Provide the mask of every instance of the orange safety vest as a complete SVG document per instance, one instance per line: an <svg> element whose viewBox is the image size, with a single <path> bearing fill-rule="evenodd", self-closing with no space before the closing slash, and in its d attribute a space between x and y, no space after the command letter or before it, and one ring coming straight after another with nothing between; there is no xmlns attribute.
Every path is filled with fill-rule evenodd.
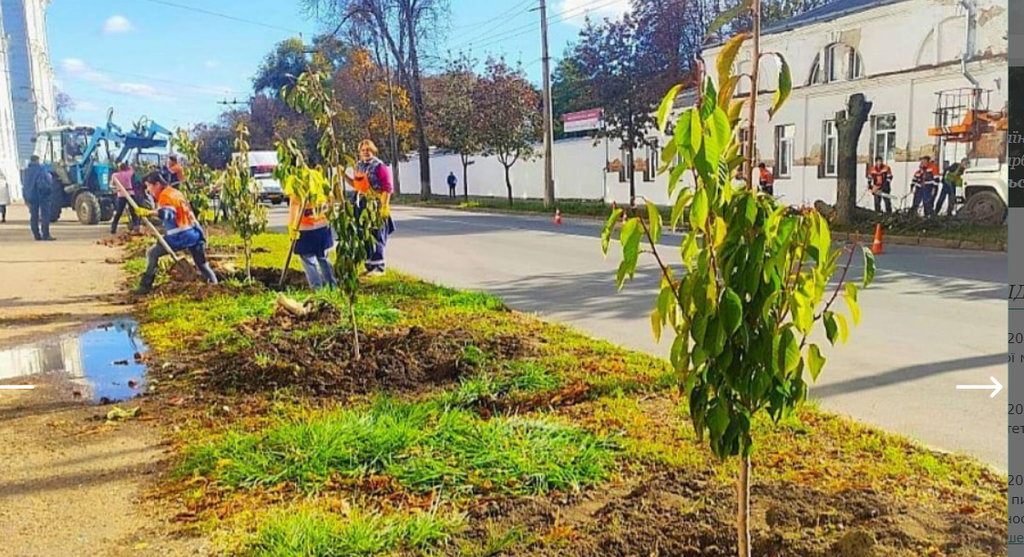
<svg viewBox="0 0 1024 557"><path fill-rule="evenodd" d="M299 231L308 231L323 228L329 225L328 217L322 211L319 215L308 202L302 210L302 215L299 224ZM300 202L296 197L292 196L291 201L290 221L295 223L295 215L294 211L298 211L298 206Z"/></svg>
<svg viewBox="0 0 1024 557"><path fill-rule="evenodd" d="M891 181L892 177L892 173L891 169L888 165L884 164L880 167L873 166L869 168L868 177L873 187L880 188L884 186L886 182Z"/></svg>
<svg viewBox="0 0 1024 557"><path fill-rule="evenodd" d="M771 172L766 168L762 169L759 169L760 177L760 186L771 186L774 182L774 178Z"/></svg>
<svg viewBox="0 0 1024 557"><path fill-rule="evenodd" d="M371 184L369 176L367 173L361 172L358 169L354 171L353 188L358 192L362 194L367 194L371 189Z"/></svg>
<svg viewBox="0 0 1024 557"><path fill-rule="evenodd" d="M183 193L172 187L165 187L158 197L157 204L160 210L166 209L173 210L175 217L175 228L167 231L168 235L179 233L199 224L198 223L187 199Z"/></svg>

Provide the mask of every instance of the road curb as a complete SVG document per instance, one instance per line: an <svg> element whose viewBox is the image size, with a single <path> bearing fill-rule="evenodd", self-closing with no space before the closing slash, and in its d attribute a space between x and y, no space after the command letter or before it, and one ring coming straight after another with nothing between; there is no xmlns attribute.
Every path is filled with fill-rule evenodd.
<svg viewBox="0 0 1024 557"><path fill-rule="evenodd" d="M964 240L895 235L884 235L884 243L903 246L916 246L945 249L990 252L1007 252L1007 246L1005 242L977 242ZM405 204L409 207L429 208L481 214L493 214L507 216L517 216L540 220L544 217L540 213L499 209L468 207L464 208L436 205ZM873 240L873 234L857 233L833 232L833 240L864 244L871 244ZM563 215L563 222L570 222L574 221L596 223L602 223L606 222L606 217L586 215Z"/></svg>

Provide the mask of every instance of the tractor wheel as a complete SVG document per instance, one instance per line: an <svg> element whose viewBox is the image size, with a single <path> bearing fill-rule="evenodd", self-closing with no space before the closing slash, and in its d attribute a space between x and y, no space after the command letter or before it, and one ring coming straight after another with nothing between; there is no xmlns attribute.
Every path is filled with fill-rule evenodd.
<svg viewBox="0 0 1024 557"><path fill-rule="evenodd" d="M59 220L61 215L64 203L63 195L60 193L55 193L50 196L49 218L51 223Z"/></svg>
<svg viewBox="0 0 1024 557"><path fill-rule="evenodd" d="M113 202L108 199L104 199L100 204L100 222L106 222L110 221L113 217L115 210L115 206Z"/></svg>
<svg viewBox="0 0 1024 557"><path fill-rule="evenodd" d="M77 195L74 202L75 210L81 224L92 225L98 224L101 212L101 207L99 201L95 195L90 192L84 192Z"/></svg>
<svg viewBox="0 0 1024 557"><path fill-rule="evenodd" d="M1007 209L1001 198L995 192L989 191L980 191L970 196L962 210L968 221L974 224L991 225L1000 225L1005 221L1007 214Z"/></svg>

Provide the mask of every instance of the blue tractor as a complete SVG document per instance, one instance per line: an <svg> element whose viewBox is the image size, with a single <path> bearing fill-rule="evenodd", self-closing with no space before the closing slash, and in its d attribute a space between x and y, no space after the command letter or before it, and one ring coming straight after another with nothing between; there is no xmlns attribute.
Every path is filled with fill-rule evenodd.
<svg viewBox="0 0 1024 557"><path fill-rule="evenodd" d="M40 131L37 135L35 153L40 156L42 164L52 175L56 189L51 201L50 220L57 221L64 207L74 208L80 223L91 225L110 220L114 212L116 193L110 185L110 175L120 163L136 157L142 150L167 148L170 131L144 117L127 132L112 122L113 111L110 110L104 127L63 126Z"/></svg>

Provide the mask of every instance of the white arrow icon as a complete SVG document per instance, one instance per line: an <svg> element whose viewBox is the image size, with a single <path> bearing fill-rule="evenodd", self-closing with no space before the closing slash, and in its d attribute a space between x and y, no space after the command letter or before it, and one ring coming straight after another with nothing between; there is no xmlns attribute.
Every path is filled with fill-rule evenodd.
<svg viewBox="0 0 1024 557"><path fill-rule="evenodd" d="M993 391L989 398L994 398L1003 387L994 377L990 377L993 384L991 385L957 385L957 389L993 389Z"/></svg>

